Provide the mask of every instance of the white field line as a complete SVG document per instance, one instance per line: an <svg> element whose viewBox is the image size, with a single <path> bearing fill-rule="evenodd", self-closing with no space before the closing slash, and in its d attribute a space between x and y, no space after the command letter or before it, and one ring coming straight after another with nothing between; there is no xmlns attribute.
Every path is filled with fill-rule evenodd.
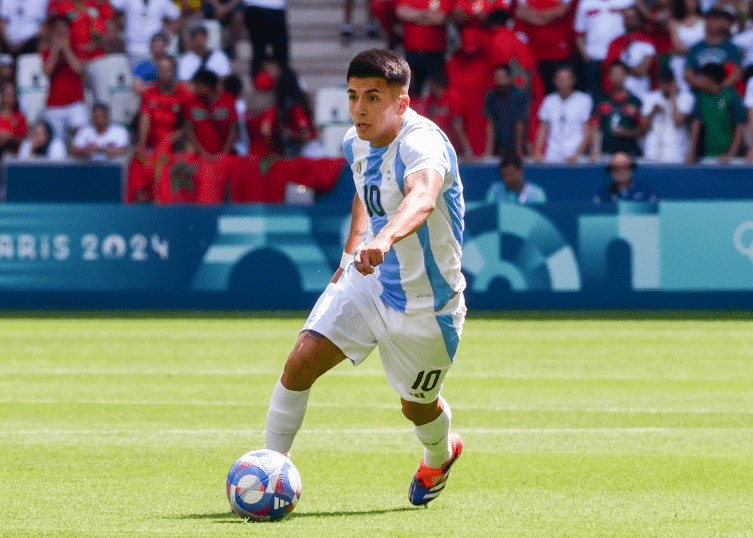
<svg viewBox="0 0 753 538"><path fill-rule="evenodd" d="M629 427L625 428L493 428L463 429L462 434L489 435L517 435L521 434L552 435L634 434L672 433L683 432L732 433L753 433L753 428L705 428L669 427ZM229 435L236 436L265 434L263 429L227 429L171 429L153 430L131 429L79 429L19 430L0 430L0 436L26 436L49 435L59 436L76 435L163 435L167 436L200 435ZM383 428L349 429L301 429L299 434L320 435L346 434L353 435L415 435L410 428Z"/></svg>
<svg viewBox="0 0 753 538"><path fill-rule="evenodd" d="M753 409L710 409L706 408L692 409L674 409L623 407L590 407L556 406L496 405L469 404L454 403L451 407L456 410L464 410L498 412L526 412L579 413L640 414L699 414L753 415ZM246 402L242 403L237 401L173 401L161 400L157 401L141 400L90 400L80 399L76 400L54 399L0 399L0 405L7 404L36 405L99 405L199 407L237 407L242 406L248 408L267 408L268 402L253 404ZM365 404L349 403L344 406L353 409L378 409L395 410L399 409L399 402L394 404L381 404L373 403ZM337 403L315 402L309 402L308 407L317 408L343 408L343 404Z"/></svg>
<svg viewBox="0 0 753 538"><path fill-rule="evenodd" d="M724 382L731 381L738 382L742 380L739 376L723 377L695 376L659 376L649 373L643 375L627 374L568 374L487 372L458 372L452 369L450 378L533 380L633 381L708 382ZM193 370L189 368L184 370L72 370L62 369L40 370L0 370L0 379L4 376L109 376L169 376L173 377L186 376L229 376L233 377L256 376L279 376L282 372L282 365L280 369L270 370L249 369L245 370ZM352 377L373 376L380 377L384 376L383 370L360 368L340 368L326 373L325 376Z"/></svg>

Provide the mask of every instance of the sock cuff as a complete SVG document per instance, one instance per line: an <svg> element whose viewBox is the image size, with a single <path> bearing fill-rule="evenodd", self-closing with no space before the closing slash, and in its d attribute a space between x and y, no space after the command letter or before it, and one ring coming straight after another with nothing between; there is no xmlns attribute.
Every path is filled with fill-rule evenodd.
<svg viewBox="0 0 753 538"><path fill-rule="evenodd" d="M304 391L293 391L285 388L280 379L278 381L273 391L272 402L278 406L285 408L298 409L307 407L307 404L311 390L310 388Z"/></svg>

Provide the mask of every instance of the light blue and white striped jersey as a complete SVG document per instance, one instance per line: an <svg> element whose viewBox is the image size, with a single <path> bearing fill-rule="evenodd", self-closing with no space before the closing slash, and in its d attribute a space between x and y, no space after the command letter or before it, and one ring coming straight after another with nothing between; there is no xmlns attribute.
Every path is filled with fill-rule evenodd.
<svg viewBox="0 0 753 538"><path fill-rule="evenodd" d="M410 174L425 169L435 170L445 179L434 209L425 222L416 232L395 243L375 272L382 287L380 297L385 304L399 311L408 312L431 309L436 312L442 310L454 293L462 291L465 287L465 280L461 272L461 263L465 208L462 183L459 174L456 153L445 134L432 122L410 109L405 114L402 128L394 141L387 146L376 148L358 137L354 126L344 136L344 153L352 169L356 190L368 213L369 221L365 242L371 241L394 214L404 198L404 178Z"/></svg>

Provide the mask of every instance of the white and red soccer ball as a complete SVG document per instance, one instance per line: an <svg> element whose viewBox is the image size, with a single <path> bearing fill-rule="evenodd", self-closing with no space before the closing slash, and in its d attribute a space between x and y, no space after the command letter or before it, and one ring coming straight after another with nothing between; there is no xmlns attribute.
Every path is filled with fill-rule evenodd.
<svg viewBox="0 0 753 538"><path fill-rule="evenodd" d="M299 473L289 458L276 451L261 449L244 454L232 466L227 477L227 495L232 511L244 518L257 521L280 521L292 512L301 495L301 481Z"/></svg>

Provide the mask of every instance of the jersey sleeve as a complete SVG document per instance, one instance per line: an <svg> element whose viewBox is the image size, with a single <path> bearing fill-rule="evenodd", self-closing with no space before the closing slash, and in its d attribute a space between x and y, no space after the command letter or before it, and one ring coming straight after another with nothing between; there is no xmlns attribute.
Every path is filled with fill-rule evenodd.
<svg viewBox="0 0 753 538"><path fill-rule="evenodd" d="M449 153L447 149L447 144L442 136L434 129L427 128L417 130L406 135L401 142L398 150L405 167L403 179L414 172L426 169L435 170L443 179L451 168Z"/></svg>
<svg viewBox="0 0 753 538"><path fill-rule="evenodd" d="M545 97L540 107L538 112L538 116L539 120L543 122L552 123L553 120L552 115L552 100L551 95L546 97Z"/></svg>

